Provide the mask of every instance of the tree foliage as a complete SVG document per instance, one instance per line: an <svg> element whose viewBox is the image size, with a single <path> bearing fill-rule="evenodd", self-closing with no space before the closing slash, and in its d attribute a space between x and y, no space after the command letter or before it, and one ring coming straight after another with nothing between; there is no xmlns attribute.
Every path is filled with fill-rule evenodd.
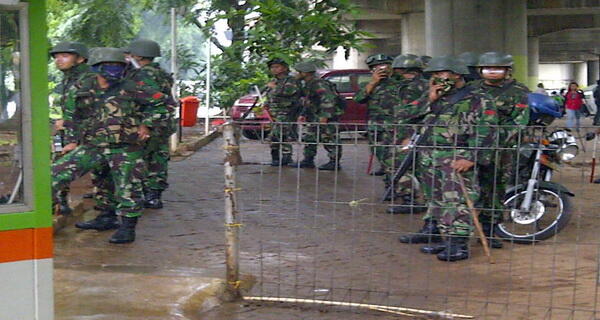
<svg viewBox="0 0 600 320"><path fill-rule="evenodd" d="M221 50L222 54L215 57L213 73L215 78L212 85L217 95L215 101L222 107L228 107L253 84L261 85L267 82L269 77L266 73L265 62L274 57L283 58L291 64L302 58L325 58L340 46L348 50L352 48L361 48L361 38L366 34L359 31L345 20L346 16L356 13L356 9L349 0L218 0L206 1L204 5L199 5L193 0L170 0L155 2L147 0L145 4L159 10L165 10L175 6L188 23L196 26L210 37L215 46ZM216 23L226 20L231 33L231 43L221 43L214 35Z"/></svg>

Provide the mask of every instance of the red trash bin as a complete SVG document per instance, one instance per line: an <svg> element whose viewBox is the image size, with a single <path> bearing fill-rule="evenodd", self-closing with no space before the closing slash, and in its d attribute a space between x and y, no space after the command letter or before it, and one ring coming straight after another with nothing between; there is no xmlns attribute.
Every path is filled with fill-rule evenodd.
<svg viewBox="0 0 600 320"><path fill-rule="evenodd" d="M197 114L199 106L199 99L194 96L188 96L180 99L182 111L181 114L181 125L184 127L192 127L196 124L197 120Z"/></svg>

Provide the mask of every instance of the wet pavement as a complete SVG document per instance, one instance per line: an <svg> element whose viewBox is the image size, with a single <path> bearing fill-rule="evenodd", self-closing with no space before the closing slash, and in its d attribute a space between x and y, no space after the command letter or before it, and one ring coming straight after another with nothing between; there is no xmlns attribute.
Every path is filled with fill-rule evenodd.
<svg viewBox="0 0 600 320"><path fill-rule="evenodd" d="M378 201L383 185L380 178L365 175L369 151L362 140L346 140L341 172L269 167L268 146L254 141L244 140L241 149L244 164L238 168L238 202L243 224L241 231L241 273L254 277L256 284L245 295L287 297L371 303L475 315L482 319L592 319L599 299L596 288L599 244L597 234L600 222L595 213L598 186L585 183L585 166L566 166L555 179L563 182L578 195L570 225L555 238L532 246L505 243L505 249L493 251L497 264L488 264L481 247L473 241L473 259L457 263L443 263L431 256L420 254L418 246L399 244L396 239L401 233L416 230L421 224L420 215L391 216L384 213L386 206ZM109 319L85 311L87 304L108 304L107 308L96 307L94 312L109 314L115 319L134 319L139 306L153 305L158 297L138 294L135 290L119 290L120 282L143 283L136 290L162 291L161 279L174 284L168 291L180 300L197 281L209 282L224 275L224 253L222 140L218 139L187 159L172 162L170 174L171 188L164 194L165 208L160 210L146 210L138 229L136 243L120 246L108 244L109 232L80 231L68 226L56 236L55 262L57 270L56 290L57 319ZM375 312L312 306L235 303L224 305L202 314L192 312L182 315L191 319L247 320L256 319L403 319ZM179 319L181 306L175 305L150 309L138 319ZM89 282L93 288L105 288L102 295L84 295ZM321 147L318 163L326 162ZM201 306L192 304L192 310L200 310Z"/></svg>

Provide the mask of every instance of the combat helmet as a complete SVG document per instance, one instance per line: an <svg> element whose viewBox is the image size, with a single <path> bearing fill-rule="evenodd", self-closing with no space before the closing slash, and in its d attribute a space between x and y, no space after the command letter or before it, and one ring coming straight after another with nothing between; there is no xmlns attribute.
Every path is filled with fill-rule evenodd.
<svg viewBox="0 0 600 320"><path fill-rule="evenodd" d="M76 54L86 59L90 58L89 57L89 52L87 46L84 44L79 42L63 41L58 43L51 49L50 54L53 58L56 53L69 53Z"/></svg>
<svg viewBox="0 0 600 320"><path fill-rule="evenodd" d="M481 55L478 62L477 67L513 67L514 61L512 55L499 52L488 52Z"/></svg>
<svg viewBox="0 0 600 320"><path fill-rule="evenodd" d="M151 40L145 39L139 39L131 42L126 50L133 55L143 57L149 57L151 58L156 57L160 57L161 55L160 45L156 42Z"/></svg>
<svg viewBox="0 0 600 320"><path fill-rule="evenodd" d="M466 65L454 56L450 55L441 56L432 58L428 65L424 70L424 72L428 72L449 71L456 73L456 74L467 75L470 73Z"/></svg>
<svg viewBox="0 0 600 320"><path fill-rule="evenodd" d="M423 67L423 63L420 58L419 56L412 54L403 54L405 55L400 55L396 57L393 61L392 66L392 68L397 69L422 69Z"/></svg>
<svg viewBox="0 0 600 320"><path fill-rule="evenodd" d="M463 52L457 56L457 59L464 63L467 67L476 67L478 64L479 59L480 55L476 53L472 52Z"/></svg>
<svg viewBox="0 0 600 320"><path fill-rule="evenodd" d="M89 64L92 66L105 62L113 62L126 63L125 57L122 50L118 48L104 47L99 47L94 49L90 58Z"/></svg>
<svg viewBox="0 0 600 320"><path fill-rule="evenodd" d="M317 68L316 64L312 62L308 61L304 61L306 62L301 62L294 65L294 69L295 69L299 72L305 72L307 73L316 72Z"/></svg>
<svg viewBox="0 0 600 320"><path fill-rule="evenodd" d="M274 64L279 64L288 67L289 65L284 59L280 58L273 58L267 62L267 66L269 67Z"/></svg>
<svg viewBox="0 0 600 320"><path fill-rule="evenodd" d="M370 67L381 64L390 64L393 62L393 58L387 55L383 54L376 54L368 56L365 60L365 63Z"/></svg>

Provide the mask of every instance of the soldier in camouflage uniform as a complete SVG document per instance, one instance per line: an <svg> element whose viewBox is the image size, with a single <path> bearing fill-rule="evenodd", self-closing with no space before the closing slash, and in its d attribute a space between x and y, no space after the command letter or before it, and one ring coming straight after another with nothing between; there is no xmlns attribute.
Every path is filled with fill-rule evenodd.
<svg viewBox="0 0 600 320"><path fill-rule="evenodd" d="M368 57L365 62L371 70L372 74L372 79L355 94L354 100L362 104L367 103L368 125L368 138L371 149L370 150L375 156L379 163L381 168L375 175L384 175L386 172L386 167L384 161L390 148L385 145L385 143L393 140L394 116L394 108L401 103L399 93L400 82L392 77L393 73L391 66L393 59L385 54L376 54Z"/></svg>
<svg viewBox="0 0 600 320"><path fill-rule="evenodd" d="M472 52L464 52L457 56L458 59L468 67L469 74L464 77L466 82L469 83L469 82L481 79L479 72L477 67L479 58L479 54Z"/></svg>
<svg viewBox="0 0 600 320"><path fill-rule="evenodd" d="M479 165L489 165L492 159L494 144L497 140L497 129L498 119L496 107L491 98L481 94L472 92L470 87L466 87L463 76L469 73L467 67L451 55L433 58L425 71L433 73L428 94L411 103L415 107L413 117L425 116L424 123L435 125L430 134L417 148L420 158L420 167L423 184L428 200L428 215L425 226L410 240L419 240L415 236L425 237L425 242L435 242L435 237L439 241L437 234L443 235L445 240L442 244L430 243L420 250L425 253L437 254L438 259L444 261L454 261L468 259L470 255L468 241L472 231L472 220L457 175L461 174L464 178L468 196L474 201L478 201L479 189L476 173Z"/></svg>
<svg viewBox="0 0 600 320"><path fill-rule="evenodd" d="M146 143L144 159L147 166L147 175L143 182L144 195L146 208L158 209L163 207L161 196L162 193L168 186L167 178L168 174L168 163L170 159L169 138L176 131L176 127L174 114L170 114L170 119L166 122L164 127L157 127L153 128L152 134ZM151 87L167 95L172 95L173 78L155 62L153 62L154 58L161 56L160 48L159 44L150 40L140 39L131 42L127 51L131 54L131 58L141 67L132 69L128 72L127 77L137 83Z"/></svg>
<svg viewBox="0 0 600 320"><path fill-rule="evenodd" d="M122 51L116 48L98 48L90 58L90 64L97 74L96 78L87 78L80 81L69 91L64 115L65 139L66 144L64 150L67 154L52 165L53 202L58 201L58 192L77 178L93 170L99 170L106 166L110 167L117 212L121 217L121 224L109 241L113 243L127 243L135 241L135 227L142 210L142 181L144 177L143 144L151 135L152 129L163 127L174 107L174 102L168 96L157 90L124 79L125 60ZM110 228L116 224L117 216L107 211L95 218L96 229L101 230L101 225Z"/></svg>
<svg viewBox="0 0 600 320"><path fill-rule="evenodd" d="M402 141L410 136L410 132L408 124L414 124L419 122L418 120L406 121L412 110L406 107L410 103L420 98L428 89L428 81L422 77L423 63L417 55L407 54L396 57L392 65L394 71L394 75L399 77L400 85L399 91L401 103L394 109L394 123L398 125L394 128L395 132L393 136L394 140L388 143L392 145L398 145ZM418 172L411 172L401 177L390 196L392 200L398 197L403 200L403 206L393 205L388 208L387 212L391 214L397 214L418 213L426 210L424 206L418 204L414 199L419 196L418 184L413 183L418 180ZM392 148L386 157L384 161L387 171L384 179L387 187L392 183L393 175L406 156L406 152L402 152L400 148Z"/></svg>
<svg viewBox="0 0 600 320"><path fill-rule="evenodd" d="M59 84L53 89L50 95L51 102L50 105L50 118L53 125L53 132L61 141L64 140L64 124L63 115L67 93L77 81L90 76L94 76L86 62L89 56L87 48L83 43L64 41L55 45L50 52L50 54L54 60L56 67L63 73L63 77ZM68 201L69 188L68 187L61 191L59 205L58 213L63 214L67 214L71 213ZM53 161L56 161L59 156L59 150L54 150L53 157ZM52 145L56 147L63 145Z"/></svg>
<svg viewBox="0 0 600 320"><path fill-rule="evenodd" d="M494 100L498 113L500 129L499 144L502 149L494 154L494 159L490 165L481 167L479 171L479 178L482 194L479 206L482 208L480 218L484 232L491 237L489 243L492 248L502 248L502 242L497 238L493 238L495 226L502 221L502 205L507 185L516 170L516 160L521 133L521 129L528 125L530 112L528 105L528 95L530 91L527 86L513 79L511 74L514 61L511 55L498 52L489 52L483 54L479 57L478 66L482 79L469 84L474 90L491 96Z"/></svg>
<svg viewBox="0 0 600 320"><path fill-rule="evenodd" d="M329 162L319 167L320 170L331 170L340 169L340 162L342 154L342 147L339 142L338 128L335 125L327 124L331 122L337 122L344 111L339 104L339 96L334 84L315 75L316 69L316 65L311 62L301 62L293 67L299 72L297 79L304 82L304 88L305 105L301 117L299 117L298 122L303 122L307 121L312 124L304 125L304 134L303 139L306 144L304 147L304 159L297 165L302 168L315 168L314 159L317 154L317 148L320 142L328 154ZM313 124L317 122L322 125Z"/></svg>
<svg viewBox="0 0 600 320"><path fill-rule="evenodd" d="M289 65L282 59L276 58L271 60L267 64L271 73L275 78L270 81L267 85L267 100L266 104L272 118L275 123L272 127L269 136L271 143L271 148L272 166L277 166L290 164L292 160L292 146L288 142L293 134L292 126L289 122L295 122L300 112L300 102L302 91L299 81L289 75Z"/></svg>

